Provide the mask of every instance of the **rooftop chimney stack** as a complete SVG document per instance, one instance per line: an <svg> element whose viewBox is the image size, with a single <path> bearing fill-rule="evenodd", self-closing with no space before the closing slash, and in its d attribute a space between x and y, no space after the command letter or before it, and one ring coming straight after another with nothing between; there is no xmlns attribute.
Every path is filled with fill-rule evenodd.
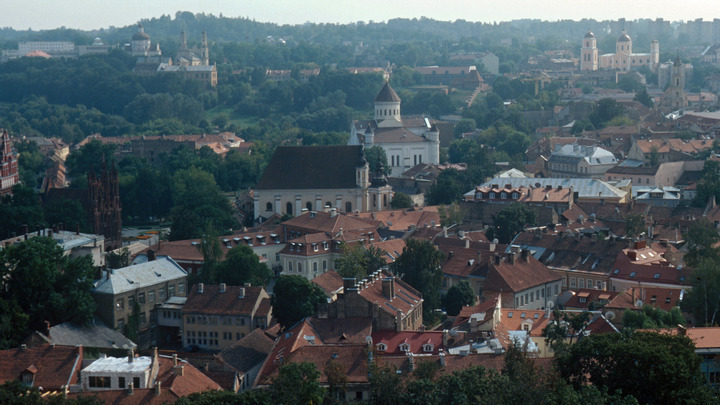
<svg viewBox="0 0 720 405"><path fill-rule="evenodd" d="M134 359L134 351L135 350L131 349L129 350L128 351L128 363L133 363Z"/></svg>
<svg viewBox="0 0 720 405"><path fill-rule="evenodd" d="M128 394L129 395L133 395L134 393L134 386L133 382L129 382L127 386Z"/></svg>
<svg viewBox="0 0 720 405"><path fill-rule="evenodd" d="M529 258L530 256L530 250L528 249L522 249L521 254L523 261L527 263L531 260Z"/></svg>
<svg viewBox="0 0 720 405"><path fill-rule="evenodd" d="M384 278L382 281L382 291L383 297L392 300L395 296L394 279L389 277L388 278Z"/></svg>

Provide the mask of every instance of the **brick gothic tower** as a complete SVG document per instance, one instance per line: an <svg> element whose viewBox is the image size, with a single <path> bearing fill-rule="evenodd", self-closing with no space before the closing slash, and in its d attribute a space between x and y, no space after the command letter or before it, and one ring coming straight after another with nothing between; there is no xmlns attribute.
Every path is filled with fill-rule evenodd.
<svg viewBox="0 0 720 405"><path fill-rule="evenodd" d="M0 140L0 196L10 194L13 186L19 183L18 159L12 152L12 142L7 131L5 129Z"/></svg>
<svg viewBox="0 0 720 405"><path fill-rule="evenodd" d="M119 194L119 189L118 174L114 165L109 171L103 159L103 165L99 178L91 168L88 174L88 189L89 209L88 211L89 221L93 228L93 233L105 236L105 246L106 250L111 250L122 247L122 233L121 206Z"/></svg>

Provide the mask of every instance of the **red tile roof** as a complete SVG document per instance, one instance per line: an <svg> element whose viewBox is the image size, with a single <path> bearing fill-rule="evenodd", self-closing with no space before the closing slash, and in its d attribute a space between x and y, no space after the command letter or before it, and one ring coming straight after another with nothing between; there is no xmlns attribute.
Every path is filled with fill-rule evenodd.
<svg viewBox="0 0 720 405"><path fill-rule="evenodd" d="M269 299L269 295L265 291L263 287L250 287L226 286L224 292L221 292L221 286L217 285L204 285L202 294L198 290L200 285L196 284L192 288L185 304L182 310L183 314L205 314L228 315L253 315L258 312L260 306L263 299Z"/></svg>
<svg viewBox="0 0 720 405"><path fill-rule="evenodd" d="M636 306L637 301L641 301L643 305L650 305L668 311L674 307L678 306L681 299L682 290L671 288L651 288L644 287L640 288L630 288L614 297L609 303L605 305L605 309L642 309Z"/></svg>
<svg viewBox="0 0 720 405"><path fill-rule="evenodd" d="M39 346L22 348L18 348L0 351L0 383L12 380L19 380L24 372L33 370L34 378L32 387L41 387L45 390L56 390L66 385L77 384L80 370L82 366L83 356L82 346L74 347L44 344Z"/></svg>
<svg viewBox="0 0 720 405"><path fill-rule="evenodd" d="M339 291L343 286L343 277L339 275L336 271L330 270L318 276L310 281L315 284L323 290L327 295L331 295Z"/></svg>
<svg viewBox="0 0 720 405"><path fill-rule="evenodd" d="M501 260L499 264L495 261L491 261L489 267L484 290L492 292L518 292L549 282L559 281L562 277L554 273L546 266L530 255L529 254L526 261L521 257L516 258L513 264L510 259Z"/></svg>
<svg viewBox="0 0 720 405"><path fill-rule="evenodd" d="M375 350L378 355L400 355L408 353L421 354L437 354L442 350L446 349L443 345L443 331L405 331L401 332L389 331L377 331L372 333L372 340ZM401 344L409 344L409 351L403 351L400 347ZM380 344L385 345L386 350L382 351L378 349ZM430 351L423 350L425 345L430 345Z"/></svg>

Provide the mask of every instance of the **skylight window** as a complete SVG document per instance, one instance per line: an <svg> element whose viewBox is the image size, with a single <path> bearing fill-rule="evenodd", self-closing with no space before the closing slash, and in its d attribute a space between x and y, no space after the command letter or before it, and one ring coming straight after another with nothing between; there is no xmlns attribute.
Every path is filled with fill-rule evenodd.
<svg viewBox="0 0 720 405"><path fill-rule="evenodd" d="M636 272L631 272L630 275L631 278L634 278L636 276Z"/></svg>
<svg viewBox="0 0 720 405"><path fill-rule="evenodd" d="M660 273L655 273L654 275L654 279L659 279L660 277Z"/></svg>

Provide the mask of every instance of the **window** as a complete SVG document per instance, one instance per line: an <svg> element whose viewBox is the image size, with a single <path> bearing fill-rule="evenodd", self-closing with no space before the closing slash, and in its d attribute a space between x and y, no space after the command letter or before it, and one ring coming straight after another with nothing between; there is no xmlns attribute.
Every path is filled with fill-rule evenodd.
<svg viewBox="0 0 720 405"><path fill-rule="evenodd" d="M432 352L433 350L433 345L431 344L424 344L422 347L424 352Z"/></svg>
<svg viewBox="0 0 720 405"><path fill-rule="evenodd" d="M178 294L184 294L185 292L185 288L184 283L179 283L178 286Z"/></svg>
<svg viewBox="0 0 720 405"><path fill-rule="evenodd" d="M141 304L145 304L145 293L139 293L138 296L138 302Z"/></svg>
<svg viewBox="0 0 720 405"><path fill-rule="evenodd" d="M128 307L129 309L133 309L135 301L135 300L134 296L129 296L128 299Z"/></svg>
<svg viewBox="0 0 720 405"><path fill-rule="evenodd" d="M513 316L513 312L509 312L508 314L508 318L512 318Z"/></svg>
<svg viewBox="0 0 720 405"><path fill-rule="evenodd" d="M125 325L125 323L124 318L120 318L122 319L118 319L117 324L117 329L119 330L123 330Z"/></svg>
<svg viewBox="0 0 720 405"><path fill-rule="evenodd" d="M168 295L172 297L173 296L175 295L175 287L176 286L172 285L168 287Z"/></svg>
<svg viewBox="0 0 720 405"><path fill-rule="evenodd" d="M411 351L410 350L410 344L406 343L403 343L399 345L399 347L400 351L407 352Z"/></svg>
<svg viewBox="0 0 720 405"><path fill-rule="evenodd" d="M118 388L120 388L122 389L126 387L125 378L126 377L118 377Z"/></svg>
<svg viewBox="0 0 720 405"><path fill-rule="evenodd" d="M297 264L298 272L302 272L302 263L298 262Z"/></svg>
<svg viewBox="0 0 720 405"><path fill-rule="evenodd" d="M313 250L314 252L318 252L319 251L319 247L318 244L313 244Z"/></svg>
<svg viewBox="0 0 720 405"><path fill-rule="evenodd" d="M267 204L266 202L266 211L272 211L273 207L272 209L272 205L269 201Z"/></svg>
<svg viewBox="0 0 720 405"><path fill-rule="evenodd" d="M323 272L327 271L327 260L323 260Z"/></svg>
<svg viewBox="0 0 720 405"><path fill-rule="evenodd" d="M318 269L318 264L317 262L313 262L313 272L317 273Z"/></svg>
<svg viewBox="0 0 720 405"><path fill-rule="evenodd" d="M161 287L158 291L158 299L161 300L165 300L166 296L166 292L164 287Z"/></svg>
<svg viewBox="0 0 720 405"><path fill-rule="evenodd" d="M293 213L292 204L291 202L287 202L286 207L286 213L292 215Z"/></svg>
<svg viewBox="0 0 720 405"><path fill-rule="evenodd" d="M90 376L89 379L89 386L93 388L111 388L111 378L106 376Z"/></svg>
<svg viewBox="0 0 720 405"><path fill-rule="evenodd" d="M139 321L141 325L142 324L146 323L146 314L145 312L141 312L139 317Z"/></svg>
<svg viewBox="0 0 720 405"><path fill-rule="evenodd" d="M138 377L133 377L133 384L134 388L141 388L140 383L140 378Z"/></svg>
<svg viewBox="0 0 720 405"><path fill-rule="evenodd" d="M655 273L654 275L654 279L659 279L660 277L660 273Z"/></svg>
<svg viewBox="0 0 720 405"><path fill-rule="evenodd" d="M630 274L630 278L634 278L636 276L636 272L631 272Z"/></svg>
<svg viewBox="0 0 720 405"><path fill-rule="evenodd" d="M587 302L587 298L585 297L580 297L579 300L580 303L585 303Z"/></svg>
<svg viewBox="0 0 720 405"><path fill-rule="evenodd" d="M585 280L583 279L578 279L578 287L580 288L584 288L585 286Z"/></svg>
<svg viewBox="0 0 720 405"><path fill-rule="evenodd" d="M124 310L124 300L123 298L119 298L116 303L116 308L119 310Z"/></svg>
<svg viewBox="0 0 720 405"><path fill-rule="evenodd" d="M350 202L346 202L346 207L345 207L346 212L352 212L352 203Z"/></svg>
<svg viewBox="0 0 720 405"><path fill-rule="evenodd" d="M154 302L155 300L155 291L153 290L148 292L148 301L150 302Z"/></svg>
<svg viewBox="0 0 720 405"><path fill-rule="evenodd" d="M571 288L575 288L576 286L576 278L572 277L570 279L570 286Z"/></svg>

